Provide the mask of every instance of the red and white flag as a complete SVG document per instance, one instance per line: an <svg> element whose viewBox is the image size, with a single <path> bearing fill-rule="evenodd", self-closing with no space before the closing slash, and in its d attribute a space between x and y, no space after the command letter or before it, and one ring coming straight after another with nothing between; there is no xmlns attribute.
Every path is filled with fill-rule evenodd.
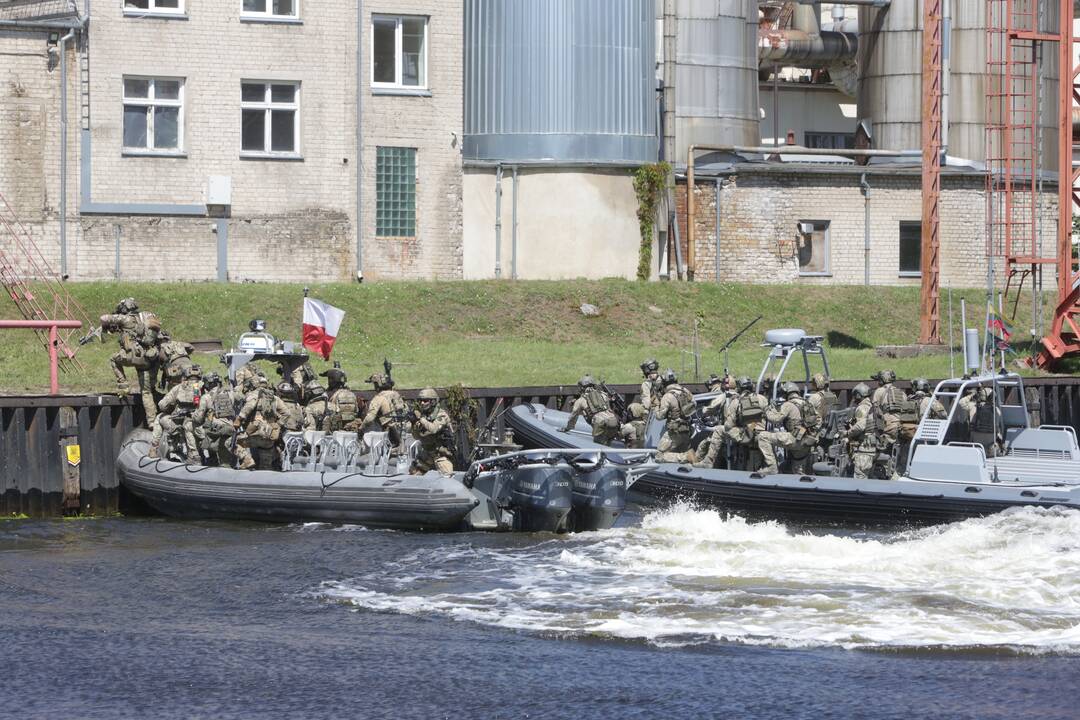
<svg viewBox="0 0 1080 720"><path fill-rule="evenodd" d="M343 310L311 298L304 298L302 334L304 347L318 354L325 360L329 359L334 343L340 329L345 314Z"/></svg>

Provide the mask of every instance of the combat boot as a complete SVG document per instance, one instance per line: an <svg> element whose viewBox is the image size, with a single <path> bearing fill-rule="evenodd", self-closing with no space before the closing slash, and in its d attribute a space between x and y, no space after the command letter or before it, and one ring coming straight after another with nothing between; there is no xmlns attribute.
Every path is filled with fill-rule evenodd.
<svg viewBox="0 0 1080 720"><path fill-rule="evenodd" d="M151 444L147 453L147 457L151 459L159 459L160 453L159 445L155 444Z"/></svg>
<svg viewBox="0 0 1080 720"><path fill-rule="evenodd" d="M243 460L239 466L239 469L244 470L250 470L256 468L256 462L252 456L248 455Z"/></svg>

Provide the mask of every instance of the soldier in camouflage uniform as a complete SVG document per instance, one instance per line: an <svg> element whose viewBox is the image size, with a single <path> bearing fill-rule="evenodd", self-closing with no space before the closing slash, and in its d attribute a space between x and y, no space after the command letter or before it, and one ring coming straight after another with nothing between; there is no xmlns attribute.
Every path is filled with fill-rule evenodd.
<svg viewBox="0 0 1080 720"><path fill-rule="evenodd" d="M703 410L702 414L704 418L717 418L719 422L708 438L700 443L696 454L699 460L695 465L704 468L714 468L719 458L723 456L723 451L728 437L724 425L727 408L736 396L734 381L730 376L722 377L712 374L706 383L709 391L718 393Z"/></svg>
<svg viewBox="0 0 1080 720"><path fill-rule="evenodd" d="M758 464L755 454L757 434L765 431L765 412L769 405L768 399L763 395L756 392L753 380L749 377L745 376L738 379L739 395L726 406L724 428L727 435L740 448L742 457L738 469L749 471L755 470Z"/></svg>
<svg viewBox="0 0 1080 720"><path fill-rule="evenodd" d="M804 475L807 471L807 460L817 441L816 431L820 429L820 419L812 405L802 397L801 391L794 382L785 382L782 388L785 398L779 408L770 407L766 408L765 415L767 422L772 423L775 430L757 433L757 446L764 459L764 467L759 471L763 474L775 474L779 472L776 449L782 448L790 461L791 473Z"/></svg>
<svg viewBox="0 0 1080 720"><path fill-rule="evenodd" d="M301 431L304 426L304 409L299 403L295 386L288 382L281 382L276 389L276 393L286 408L286 412L282 420L283 430L289 432Z"/></svg>
<svg viewBox="0 0 1080 720"><path fill-rule="evenodd" d="M160 444L163 436L171 441L183 437L187 461L193 464L202 464L200 445L195 432L195 423L193 417L201 402L201 369L196 364L186 369L183 380L172 388L162 399L158 405L159 413L156 419L155 428L148 454L149 458L158 458L160 454Z"/></svg>
<svg viewBox="0 0 1080 720"><path fill-rule="evenodd" d="M658 419L666 421L665 430L658 443L656 459L660 462L691 463L695 462L695 454L691 444L691 420L696 410L696 405L690 391L678 384L678 379L673 370L667 369L660 378L665 391L655 415Z"/></svg>
<svg viewBox="0 0 1080 720"><path fill-rule="evenodd" d="M327 410L323 428L326 432L345 431L355 432L359 430L359 408L356 393L348 387L346 373L340 369L334 368L321 373L328 380L327 401Z"/></svg>
<svg viewBox="0 0 1080 720"><path fill-rule="evenodd" d="M589 374L579 379L579 397L575 400L565 426L559 430L565 433L574 429L578 417L584 417L590 424L594 442L606 445L610 444L619 435L620 423L611 408L610 399L597 385L595 381Z"/></svg>
<svg viewBox="0 0 1080 720"><path fill-rule="evenodd" d="M392 448L392 454L401 453L403 438L403 424L408 412L407 405L398 392L393 390L394 382L383 373L374 373L368 380L378 392L372 399L364 416L361 425L364 431L378 431L387 432Z"/></svg>
<svg viewBox="0 0 1080 720"><path fill-rule="evenodd" d="M304 407L304 430L323 430L324 420L328 412L326 393L325 389L316 381L312 380L307 385L305 391L306 403Z"/></svg>
<svg viewBox="0 0 1080 720"><path fill-rule="evenodd" d="M242 431L238 436L238 445L253 452L241 462L240 469L272 469L275 458L275 450L282 433L282 421L287 413L287 409L281 399L276 396L270 388L268 380L262 375L247 379L247 391L244 397L243 404L234 421L234 427Z"/></svg>
<svg viewBox="0 0 1080 720"><path fill-rule="evenodd" d="M879 452L888 445L884 437L884 418L880 407L874 404L870 395L870 388L864 383L859 383L852 390L852 398L857 404L852 420L845 433L849 443L849 457L856 479L865 479L875 472L888 472L883 477L891 477L890 468L878 461Z"/></svg>
<svg viewBox="0 0 1080 720"><path fill-rule="evenodd" d="M237 432L233 425L237 410L236 404L237 395L229 384L223 384L217 373L208 373L203 379L203 392L199 406L193 416L193 423L202 429L210 465L232 466L234 457L242 461L245 457L250 458L250 453L235 442Z"/></svg>
<svg viewBox="0 0 1080 720"><path fill-rule="evenodd" d="M916 407L904 391L895 386L896 374L892 370L886 369L879 372L875 377L882 384L872 392L871 401L881 412L884 424L882 429L883 453L892 456L899 453L901 441L901 430L904 424L917 424ZM895 460L893 460L886 477L893 477L895 473Z"/></svg>
<svg viewBox="0 0 1080 720"><path fill-rule="evenodd" d="M158 343L159 363L162 387L167 390L182 381L185 373L194 363L191 356L195 349L191 344L173 339L166 330L161 330Z"/></svg>
<svg viewBox="0 0 1080 720"><path fill-rule="evenodd" d="M811 392L806 399L815 409L823 423L827 421L831 413L839 408L838 397L830 390L830 380L822 373L815 373L811 379Z"/></svg>
<svg viewBox="0 0 1080 720"><path fill-rule="evenodd" d="M645 380L641 383L641 403L649 412L654 411L659 407L660 400L663 393L663 386L659 378L659 365L656 359L648 359L640 365Z"/></svg>
<svg viewBox="0 0 1080 720"><path fill-rule="evenodd" d="M153 393L158 356L158 333L161 328L159 319L152 313L139 311L136 301L132 298L125 298L119 302L115 313L100 317L101 331L119 334L120 350L109 359L117 381L118 391L124 397L131 391L124 369L131 366L136 372L140 394L148 427L153 425L157 412L157 406L154 400Z"/></svg>
<svg viewBox="0 0 1080 720"><path fill-rule="evenodd" d="M419 394L416 408L413 412L411 422L413 436L419 443L419 451L410 469L410 474L421 475L431 470L436 470L446 476L453 475L453 430L450 418L447 412L439 406L437 392L432 388L424 388Z"/></svg>
<svg viewBox="0 0 1080 720"><path fill-rule="evenodd" d="M625 447L636 449L644 448L647 425L648 412L643 404L635 402L628 405L627 410L630 420L623 424L620 429L620 437Z"/></svg>

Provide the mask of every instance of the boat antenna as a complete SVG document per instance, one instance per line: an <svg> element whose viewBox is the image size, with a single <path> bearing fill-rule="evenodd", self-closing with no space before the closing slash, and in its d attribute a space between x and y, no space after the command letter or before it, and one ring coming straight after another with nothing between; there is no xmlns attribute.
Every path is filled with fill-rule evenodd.
<svg viewBox="0 0 1080 720"><path fill-rule="evenodd" d="M759 315L728 340L720 349L719 352L723 357L724 375L727 376L730 374L729 369L729 359L728 352L731 346L744 334L763 318L763 315Z"/></svg>

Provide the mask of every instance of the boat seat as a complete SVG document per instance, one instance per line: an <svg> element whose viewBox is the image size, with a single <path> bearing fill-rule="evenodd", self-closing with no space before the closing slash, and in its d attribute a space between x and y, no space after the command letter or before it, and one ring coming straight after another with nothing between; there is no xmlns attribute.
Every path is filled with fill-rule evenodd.
<svg viewBox="0 0 1080 720"><path fill-rule="evenodd" d="M1071 427L1055 426L1045 426L1041 428L1008 429L1006 433L1007 456L1039 457L1063 460L1080 460L1080 450L1077 446L1075 431Z"/></svg>
<svg viewBox="0 0 1080 720"><path fill-rule="evenodd" d="M1080 461L1028 456L1006 455L994 458L988 458L986 462L987 471L990 478L1011 482L1080 484Z"/></svg>
<svg viewBox="0 0 1080 720"><path fill-rule="evenodd" d="M388 474L391 446L387 432L366 432L363 437L363 443L368 449L369 457L368 472L374 474Z"/></svg>

